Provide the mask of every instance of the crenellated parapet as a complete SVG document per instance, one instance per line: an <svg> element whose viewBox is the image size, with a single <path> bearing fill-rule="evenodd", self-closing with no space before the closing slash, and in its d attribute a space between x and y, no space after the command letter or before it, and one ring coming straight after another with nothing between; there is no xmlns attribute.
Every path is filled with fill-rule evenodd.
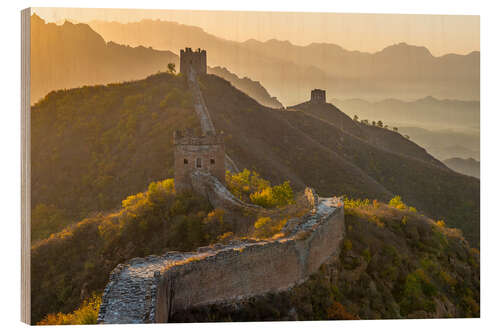
<svg viewBox="0 0 500 333"><path fill-rule="evenodd" d="M187 47L183 50L180 50L180 72L186 75L190 73L188 72L191 70L198 74L207 74L207 55L206 51L199 48L193 51L192 48Z"/></svg>

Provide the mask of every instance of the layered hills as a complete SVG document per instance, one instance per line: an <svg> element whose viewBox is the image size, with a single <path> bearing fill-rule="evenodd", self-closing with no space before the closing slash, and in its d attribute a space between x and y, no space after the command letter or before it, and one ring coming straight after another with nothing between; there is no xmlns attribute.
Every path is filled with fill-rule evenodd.
<svg viewBox="0 0 500 333"><path fill-rule="evenodd" d="M239 167L256 170L274 183L289 180L297 190L307 185L316 188L322 196L345 194L351 197L387 200L397 194L432 218L445 219L450 226L459 227L475 247L479 245L479 180L452 171L428 154L421 148L396 132L355 122L332 105L300 104L287 111L266 108L224 80L214 75L200 77L200 85L216 128L225 132L226 150ZM32 206L35 226L50 224L52 215L58 216L62 224L71 223L92 213L116 208L125 195L140 192L148 182L173 176L173 151L171 134L174 129L198 126L185 78L168 74L159 74L140 81L57 91L47 96L32 109ZM44 214L48 206L52 214Z"/></svg>
<svg viewBox="0 0 500 333"><path fill-rule="evenodd" d="M467 128L479 130L480 125L480 103L478 100L468 101L462 100L440 99L430 96L409 101L394 99L385 99L376 102L372 102L361 99L346 99L344 100L336 98L331 99L332 103L351 116L357 115L361 119L379 120L380 119L387 123L391 123L397 126L417 126L429 129L458 128Z"/></svg>
<svg viewBox="0 0 500 333"><path fill-rule="evenodd" d="M52 90L74 88L86 85L102 84L127 81L135 79L142 79L153 73L166 70L168 63L174 63L179 69L179 60L178 53L180 48L169 51L158 51L150 47L121 45L111 41L105 42L103 38L86 24L73 23L66 21L60 25L45 22L35 14L31 17L31 99L32 105ZM270 96L266 89L259 82L246 78L241 78L234 74L224 67L209 68L209 72L220 76L231 82L237 88L245 91L250 96L266 106L276 108L282 107L281 103L274 97Z"/></svg>
<svg viewBox="0 0 500 333"><path fill-rule="evenodd" d="M118 82L142 78L161 69L165 70L168 63L176 61L177 56L169 51L159 51L140 46L132 47L117 44L113 42L105 42L102 37L85 24L74 24L66 21L63 25L57 25L53 23L46 23L34 13L31 18L31 100L32 104L52 90L113 82Z"/></svg>
<svg viewBox="0 0 500 333"><path fill-rule="evenodd" d="M209 66L223 66L228 68L238 76L246 76L258 81L283 103L287 105L298 104L306 98L311 87L321 87L334 92L337 98L349 98L358 97L383 99L388 96L405 99L431 95L441 98L468 99L479 99L479 51L464 55L450 54L438 57L433 56L425 47L409 45L404 43L389 46L378 52L372 53L346 50L336 44L315 43L305 46L294 45L287 41L270 40L265 42L250 40L242 43L223 39L207 33L198 27L157 20L144 20L125 24L115 22L93 21L88 24L106 40L132 46L145 45L160 50L176 50L190 45L206 49L209 55L207 60Z"/></svg>
<svg viewBox="0 0 500 333"><path fill-rule="evenodd" d="M450 226L459 227L475 247L479 245L479 183L477 179L456 173L397 132L355 122L331 104L320 104L302 103L285 111L266 109L240 91L231 87L228 82L212 75L201 78L202 91L216 127L226 133L226 150L238 165L253 168L272 181L279 182L288 179L298 187L308 185L316 188L321 196L343 193L349 196L385 200L397 194L432 218L445 219Z"/></svg>
<svg viewBox="0 0 500 333"><path fill-rule="evenodd" d="M444 161L445 164L450 168L460 173L478 178L480 178L480 162L472 158L465 159L461 158L451 158Z"/></svg>

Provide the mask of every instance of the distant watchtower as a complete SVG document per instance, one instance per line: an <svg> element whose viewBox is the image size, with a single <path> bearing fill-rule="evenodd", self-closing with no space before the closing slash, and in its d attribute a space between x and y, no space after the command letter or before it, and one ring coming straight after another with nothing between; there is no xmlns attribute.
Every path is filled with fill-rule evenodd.
<svg viewBox="0 0 500 333"><path fill-rule="evenodd" d="M221 183L225 184L225 149L223 137L212 132L208 132L206 136L195 136L192 129L183 131L175 131L174 136L174 169L175 187L177 191L191 189L191 180L190 176L193 171L198 170L206 172L217 178Z"/></svg>
<svg viewBox="0 0 500 333"><path fill-rule="evenodd" d="M319 89L315 89L311 91L311 97L310 101L311 103L322 104L326 103L326 91L324 90Z"/></svg>
<svg viewBox="0 0 500 333"><path fill-rule="evenodd" d="M186 47L185 50L180 50L180 72L186 75L188 74L189 68L192 68L196 73L201 74L206 74L207 70L206 51L199 48L195 51L190 48Z"/></svg>

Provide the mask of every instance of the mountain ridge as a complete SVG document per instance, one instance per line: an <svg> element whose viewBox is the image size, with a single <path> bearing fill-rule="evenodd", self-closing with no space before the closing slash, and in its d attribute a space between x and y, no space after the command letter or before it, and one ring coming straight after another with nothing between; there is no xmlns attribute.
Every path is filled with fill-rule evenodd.
<svg viewBox="0 0 500 333"><path fill-rule="evenodd" d="M395 49L399 50L402 56L392 58L386 51L372 54L353 51L346 51L332 44L313 44L304 47L285 42L274 41L270 43L256 41L238 42L225 40L205 32L201 29L191 30L192 27L166 21L145 21L124 24L93 21L89 25L107 40L114 40L122 44L137 45L142 44L151 46L157 49L174 50L190 45L206 49L209 55L207 59L209 66L225 66L238 76L247 76L260 82L274 96L287 105L293 105L305 100L310 87L323 87L330 91L334 91L337 97L354 97L353 92L362 96L391 96L401 98L416 98L431 94L443 98L479 99L479 53L472 53L466 56L461 55L438 57L422 56L412 48L396 44ZM182 29L188 29L188 33Z"/></svg>

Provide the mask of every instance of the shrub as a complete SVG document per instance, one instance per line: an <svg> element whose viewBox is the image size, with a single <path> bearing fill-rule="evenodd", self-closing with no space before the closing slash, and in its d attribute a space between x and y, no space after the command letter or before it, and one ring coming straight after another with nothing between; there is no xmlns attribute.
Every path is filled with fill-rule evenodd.
<svg viewBox="0 0 500 333"><path fill-rule="evenodd" d="M101 296L93 294L90 298L84 301L80 307L73 312L68 314L61 313L53 314L48 314L44 319L37 323L37 325L82 325L97 324L97 318L101 302Z"/></svg>
<svg viewBox="0 0 500 333"><path fill-rule="evenodd" d="M402 210L408 209L407 208L407 207L404 203L399 195L398 195L394 197L389 201L389 206Z"/></svg>
<svg viewBox="0 0 500 333"><path fill-rule="evenodd" d="M355 316L347 311L341 303L334 301L332 305L327 309L327 318L331 320L353 320L360 319Z"/></svg>
<svg viewBox="0 0 500 333"><path fill-rule="evenodd" d="M445 221L443 220L438 220L436 223L438 226L442 228L446 227Z"/></svg>
<svg viewBox="0 0 500 333"><path fill-rule="evenodd" d="M227 186L231 193L242 200L248 200L254 204L267 208L279 207L294 203L294 194L289 181L286 181L280 185L272 186L268 183L270 182L260 177L258 173L244 169L242 172L234 174L228 171L226 173L226 180Z"/></svg>
<svg viewBox="0 0 500 333"><path fill-rule="evenodd" d="M281 219L283 220L276 219L274 220L269 217L261 217L257 219L254 225L255 231L255 237L260 238L272 238L275 234L279 233L286 223L288 219Z"/></svg>

